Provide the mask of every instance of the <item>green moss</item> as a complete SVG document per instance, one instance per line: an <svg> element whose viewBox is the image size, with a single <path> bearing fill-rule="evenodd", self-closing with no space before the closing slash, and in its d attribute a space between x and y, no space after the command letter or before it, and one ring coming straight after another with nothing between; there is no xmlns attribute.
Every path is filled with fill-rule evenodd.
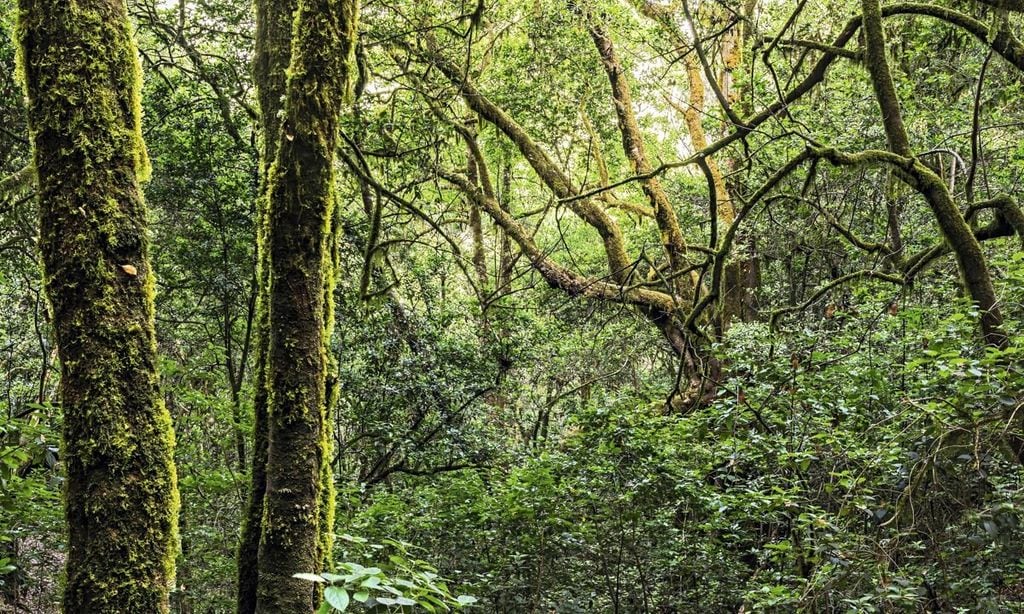
<svg viewBox="0 0 1024 614"><path fill-rule="evenodd" d="M312 605L308 584L291 577L295 572L320 570L330 551L333 516L333 491L330 471L327 414L335 392L327 380L332 369L327 350L333 316L334 253L333 218L335 204L333 169L338 117L346 99L357 5L350 0L300 0L292 24L284 112L280 130L288 138L276 138L275 163L269 167L266 247L269 257L269 336L268 373L270 385L268 416L270 447L266 464L266 489L259 556L257 612L309 611ZM257 7L258 14L273 14L274 2ZM261 93L274 87L270 74L260 85ZM258 46L281 50L265 38ZM268 130L277 122L263 117Z"/></svg>
<svg viewBox="0 0 1024 614"><path fill-rule="evenodd" d="M66 513L69 529L65 612L166 612L174 574L178 501L171 421L160 394L156 366L153 281L145 235L145 208L138 181L149 171L139 125L139 64L123 4L98 1L22 0L19 5L19 70L27 90L30 131L39 183L41 232L40 243L46 292L50 302L62 368L61 403L65 414L62 455L67 468ZM125 263L135 268L134 273L121 267Z"/></svg>

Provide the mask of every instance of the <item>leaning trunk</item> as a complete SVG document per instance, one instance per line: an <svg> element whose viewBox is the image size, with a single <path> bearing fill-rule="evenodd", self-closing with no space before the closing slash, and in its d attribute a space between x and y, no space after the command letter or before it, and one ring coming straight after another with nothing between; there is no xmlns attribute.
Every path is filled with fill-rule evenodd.
<svg viewBox="0 0 1024 614"><path fill-rule="evenodd" d="M925 198L935 217L943 236L956 257L966 292L979 307L982 336L987 344L1002 348L1009 342L1002 326L1002 319L990 272L980 244L961 213L941 178L915 160L911 169L897 169L896 175L911 185ZM909 136L902 118L900 105L886 55L886 44L882 24L882 12L880 0L862 0L865 41L865 59L874 89L876 101L881 111L889 148L892 152L913 160L914 156L910 145Z"/></svg>

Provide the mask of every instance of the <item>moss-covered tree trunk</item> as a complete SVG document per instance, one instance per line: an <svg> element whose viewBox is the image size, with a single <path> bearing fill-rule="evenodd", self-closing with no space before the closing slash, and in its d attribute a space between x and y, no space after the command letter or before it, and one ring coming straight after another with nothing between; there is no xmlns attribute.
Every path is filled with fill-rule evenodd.
<svg viewBox="0 0 1024 614"><path fill-rule="evenodd" d="M254 415L249 496L244 518L237 560L238 579L237 614L253 614L256 610L258 578L258 559L266 483L266 462L267 458L269 385L267 374L270 334L269 309L270 266L267 233L268 196L269 172L277 152L286 82L286 73L291 53L291 28L296 5L296 0L256 2L256 40L254 72L261 118L262 146L260 152L260 195L257 202L257 297L255 323Z"/></svg>
<svg viewBox="0 0 1024 614"><path fill-rule="evenodd" d="M329 553L329 543L322 534L332 529L322 525L330 518L329 503L324 502L327 429L328 320L333 276L331 238L334 203L334 155L337 137L337 120L345 100L357 9L354 0L300 0L297 5L290 42L290 56L282 117L273 165L268 172L268 204L265 239L269 258L269 348L267 368L269 391L266 479L258 559L257 612L309 612L313 607L313 589L308 582L294 578L292 574L319 570Z"/></svg>
<svg viewBox="0 0 1024 614"><path fill-rule="evenodd" d="M64 417L62 457L66 467L66 515L69 531L64 612L166 612L173 578L178 509L171 420L160 395L157 376L153 294L154 278L147 253L146 212L139 185L148 168L140 130L140 70L124 4L119 0L20 0L19 33L22 69L29 102L29 123L38 175L41 230L40 247L62 370L60 396Z"/></svg>

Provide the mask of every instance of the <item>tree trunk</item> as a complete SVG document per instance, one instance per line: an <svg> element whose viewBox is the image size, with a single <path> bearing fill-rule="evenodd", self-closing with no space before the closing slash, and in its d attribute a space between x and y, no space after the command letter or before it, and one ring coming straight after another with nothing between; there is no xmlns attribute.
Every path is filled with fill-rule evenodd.
<svg viewBox="0 0 1024 614"><path fill-rule="evenodd" d="M145 208L139 184L149 169L140 130L140 68L124 4L118 0L20 0L21 64L29 102L29 121L39 182L41 231L40 248L62 370L60 397L64 414L62 458L67 470L66 513L68 524L67 583L64 598L65 612L168 612L168 594L174 580L178 504L171 419L159 391L154 323L154 277L148 257Z"/></svg>
<svg viewBox="0 0 1024 614"><path fill-rule="evenodd" d="M673 206L657 177L651 176L653 169L646 151L645 143L634 112L630 87L614 48L612 41L602 27L593 23L589 27L590 35L597 49L610 84L615 111L624 153L636 174L647 177L640 182L653 211L674 279L671 290L684 297L692 293L693 280L690 276L677 274L687 268L688 262L686 258L687 247Z"/></svg>
<svg viewBox="0 0 1024 614"><path fill-rule="evenodd" d="M270 331L269 310L270 265L267 244L267 224L269 171L278 149L286 75L290 54L292 20L295 10L295 0L276 2L256 2L256 38L254 78L257 89L263 140L260 155L260 184L256 220L257 263L255 328L254 411L250 490L240 538L237 565L238 587L237 614L252 614L256 611L259 561L259 544L262 532L262 521L266 482L266 470L268 439L268 413L269 392L267 376Z"/></svg>
<svg viewBox="0 0 1024 614"><path fill-rule="evenodd" d="M329 455L325 452L329 431L326 424L328 314L333 276L331 240L334 205L334 153L337 142L337 122L347 90L349 61L353 46L357 4L351 0L299 0L294 21L283 114L274 165L269 171L266 245L269 253L269 347L267 375L270 389L265 491L258 567L257 612L311 612L314 591L309 582L292 577L294 573L320 571L330 546L320 535L333 529L322 525L329 515L324 513L324 467Z"/></svg>

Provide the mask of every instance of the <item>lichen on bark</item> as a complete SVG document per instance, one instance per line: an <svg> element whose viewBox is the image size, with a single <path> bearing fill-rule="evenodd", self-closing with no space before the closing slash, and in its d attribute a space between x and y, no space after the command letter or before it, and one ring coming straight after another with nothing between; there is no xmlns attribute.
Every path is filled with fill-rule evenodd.
<svg viewBox="0 0 1024 614"><path fill-rule="evenodd" d="M996 347L1004 347L1009 339L1002 327L1002 319L990 272L980 244L955 203L944 181L914 157L909 136L903 121L900 104L886 54L886 41L882 25L883 11L880 0L862 0L865 53L865 60L882 118L890 151L904 158L908 163L895 166L895 175L920 193L931 209L942 234L955 255L965 290L979 309L982 334L985 342Z"/></svg>

